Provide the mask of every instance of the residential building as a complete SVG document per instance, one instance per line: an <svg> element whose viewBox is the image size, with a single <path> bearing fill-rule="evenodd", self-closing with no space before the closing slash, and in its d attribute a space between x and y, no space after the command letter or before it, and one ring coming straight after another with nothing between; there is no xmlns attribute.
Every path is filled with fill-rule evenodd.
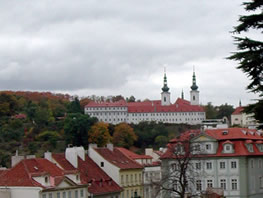
<svg viewBox="0 0 263 198"><path fill-rule="evenodd" d="M123 192L121 194L121 198L129 198L133 196L137 193L137 195L143 197L143 166L133 160L122 153L118 148L114 148L112 144L108 144L107 147L99 147L95 144L91 144L89 148L88 152L91 159L102 169L109 174L110 177L119 185L123 188Z"/></svg>
<svg viewBox="0 0 263 198"><path fill-rule="evenodd" d="M208 188L221 188L224 192L224 196L227 198L234 197L239 198L243 197L256 198L263 197L263 137L261 132L253 129L241 128L228 128L224 129L206 129L203 131L197 130L199 131L192 130L181 134L180 137L171 140L167 146L167 151L161 156L162 164L162 175L171 175L176 169L178 159L181 159L187 151L191 151L190 160L191 164L193 168L195 176L194 181L189 181L188 188L189 193L196 194L200 194ZM164 197L176 197L175 193L164 193ZM187 141L190 146L187 147Z"/></svg>
<svg viewBox="0 0 263 198"><path fill-rule="evenodd" d="M185 100L183 94L181 98L179 98L172 104L170 100L170 95L166 74L164 74L164 81L161 94L161 100L149 100L142 102L127 102L123 100L116 102L91 102L85 106L85 113L93 117L97 117L99 121L102 121L108 123L117 124L123 122L138 124L139 122L146 121L151 121L169 123L184 123L193 125L196 124L201 124L204 119L206 118L204 109L199 105L199 94L198 87L196 84L196 77L194 72L193 74L193 83L191 87L190 96L190 101Z"/></svg>
<svg viewBox="0 0 263 198"><path fill-rule="evenodd" d="M60 168L46 159L35 158L33 159L25 159L19 162L12 168L4 171L0 176L0 192L1 198L86 198L89 196L87 184L83 184L78 180L72 180L71 177Z"/></svg>
<svg viewBox="0 0 263 198"><path fill-rule="evenodd" d="M144 198L149 198L153 197L157 198L161 197L161 194L159 186L159 182L161 182L161 166L160 161L156 162L155 160L153 163L153 159L151 156L147 155L140 155L133 152L124 148L122 148L118 147L117 149L123 153L125 155L135 161L144 166L143 175L143 176Z"/></svg>
<svg viewBox="0 0 263 198"><path fill-rule="evenodd" d="M246 114L244 111L243 113L244 107L240 106L235 109L235 110L231 115L231 122L232 126L235 125L237 125L241 127L246 127L255 128L257 124L255 119L253 118L253 114Z"/></svg>
<svg viewBox="0 0 263 198"><path fill-rule="evenodd" d="M76 180L83 184L89 185L89 189L90 197L99 198L120 198L120 193L122 192L122 188L107 174L87 155L83 147L70 147L66 149L65 153L55 153L45 152L45 158L55 164L63 170L72 180ZM65 198L70 198L69 196Z"/></svg>

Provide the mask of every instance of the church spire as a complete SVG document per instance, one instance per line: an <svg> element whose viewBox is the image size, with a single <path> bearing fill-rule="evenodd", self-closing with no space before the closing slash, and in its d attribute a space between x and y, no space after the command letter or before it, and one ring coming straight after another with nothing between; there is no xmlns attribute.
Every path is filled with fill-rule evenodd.
<svg viewBox="0 0 263 198"><path fill-rule="evenodd" d="M182 88L181 99L184 99L184 93Z"/></svg>
<svg viewBox="0 0 263 198"><path fill-rule="evenodd" d="M168 92L169 90L168 86L167 85L167 80L165 68L164 69L164 81L162 91L164 92Z"/></svg>
<svg viewBox="0 0 263 198"><path fill-rule="evenodd" d="M195 91L199 88L198 87L196 84L196 80L195 71L193 67L193 73L192 84L191 88L194 92Z"/></svg>

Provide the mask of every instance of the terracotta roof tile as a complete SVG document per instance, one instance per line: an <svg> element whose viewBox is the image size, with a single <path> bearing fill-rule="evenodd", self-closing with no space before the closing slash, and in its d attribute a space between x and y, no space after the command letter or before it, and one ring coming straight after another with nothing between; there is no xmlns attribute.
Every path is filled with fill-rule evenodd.
<svg viewBox="0 0 263 198"><path fill-rule="evenodd" d="M242 114L242 112L244 109L244 107L237 107L233 113L231 114L234 115Z"/></svg>
<svg viewBox="0 0 263 198"><path fill-rule="evenodd" d="M49 175L53 177L59 176L63 176L64 174L62 170L54 164L49 161L45 159L40 159L37 158L33 159L27 159L23 160L13 167L7 171L0 175L0 186L36 186L46 188L32 178L32 177L36 176L45 175Z"/></svg>
<svg viewBox="0 0 263 198"><path fill-rule="evenodd" d="M161 104L161 100L157 100L140 102L131 102L127 103L127 102L123 100L116 102L100 102L102 103L91 102L87 105L85 106L86 108L91 107L108 107L106 106L113 107L127 107L129 113L139 113L148 112L146 113L153 112L204 112L204 108L198 105L191 105L189 101L184 100L180 98L178 98L175 103L167 106L162 106Z"/></svg>
<svg viewBox="0 0 263 198"><path fill-rule="evenodd" d="M143 167L143 166L131 159L125 155L119 150L116 148L115 147L113 151L109 150L111 149L105 148L94 148L94 150L98 152L103 158L121 169L142 169Z"/></svg>
<svg viewBox="0 0 263 198"><path fill-rule="evenodd" d="M212 138L215 138L218 142L218 148L216 154L207 154L203 156L208 157L216 157L237 156L251 156L255 155L255 156L259 155L263 156L263 152L260 152L255 144L263 142L263 136L255 130L253 130L245 128L230 128L226 129L206 129L203 133ZM161 157L161 159L170 158L174 158L175 156L173 152L173 149L177 142L187 140L189 139L191 134L194 134L194 137L202 133L199 131L195 131L191 130L184 133L178 138L170 141L167 146L167 150ZM223 145L226 143L233 143L234 153L226 153L222 152L223 150ZM251 143L253 146L253 152L249 152L246 146L245 147L245 143ZM227 131L227 134L222 132ZM201 157L201 155L198 156Z"/></svg>
<svg viewBox="0 0 263 198"><path fill-rule="evenodd" d="M80 179L82 184L91 184L88 191L95 195L107 194L110 193L121 192L122 188L109 177L88 155L85 156L85 161L84 161L80 158L78 158L78 169L74 168L66 159L64 153L61 153L57 154L52 154L52 156L60 166L64 169L68 171L72 171L76 170L80 172Z"/></svg>
<svg viewBox="0 0 263 198"><path fill-rule="evenodd" d="M148 155L140 155L133 152L125 148L121 147L116 147L116 149L117 149L121 152L128 157L129 157L134 160L139 159L152 159L152 157Z"/></svg>

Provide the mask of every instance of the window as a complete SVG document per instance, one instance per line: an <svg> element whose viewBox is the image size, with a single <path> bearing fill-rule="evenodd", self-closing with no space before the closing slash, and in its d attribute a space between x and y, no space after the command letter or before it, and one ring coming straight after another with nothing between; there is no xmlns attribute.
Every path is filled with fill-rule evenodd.
<svg viewBox="0 0 263 198"><path fill-rule="evenodd" d="M254 168L254 162L253 158L250 162L251 169L252 168Z"/></svg>
<svg viewBox="0 0 263 198"><path fill-rule="evenodd" d="M48 177L46 175L45 179L45 183L48 183Z"/></svg>
<svg viewBox="0 0 263 198"><path fill-rule="evenodd" d="M224 190L226 190L226 179L220 179L220 187Z"/></svg>
<svg viewBox="0 0 263 198"><path fill-rule="evenodd" d="M231 149L230 145L226 145L225 149L227 150L225 151L230 151Z"/></svg>
<svg viewBox="0 0 263 198"><path fill-rule="evenodd" d="M231 182L232 190L237 190L237 179L232 179Z"/></svg>
<svg viewBox="0 0 263 198"><path fill-rule="evenodd" d="M225 169L225 162L220 162L220 169Z"/></svg>
<svg viewBox="0 0 263 198"><path fill-rule="evenodd" d="M68 198L71 198L71 191L68 191Z"/></svg>
<svg viewBox="0 0 263 198"><path fill-rule="evenodd" d="M263 177L258 178L260 179L260 188L263 188Z"/></svg>
<svg viewBox="0 0 263 198"><path fill-rule="evenodd" d="M46 194L42 194L42 198L46 198Z"/></svg>
<svg viewBox="0 0 263 198"><path fill-rule="evenodd" d="M125 183L124 182L123 175L121 175L121 184Z"/></svg>
<svg viewBox="0 0 263 198"><path fill-rule="evenodd" d="M207 180L207 186L208 188L212 188L213 186L213 181L211 180Z"/></svg>
<svg viewBox="0 0 263 198"><path fill-rule="evenodd" d="M211 144L206 144L205 146L207 151L210 151L211 149Z"/></svg>
<svg viewBox="0 0 263 198"><path fill-rule="evenodd" d="M260 158L258 161L258 168L262 168L262 160Z"/></svg>
<svg viewBox="0 0 263 198"><path fill-rule="evenodd" d="M249 152L254 152L253 149L253 145L251 144L247 144L247 148Z"/></svg>
<svg viewBox="0 0 263 198"><path fill-rule="evenodd" d="M82 188L80 191L80 197L84 197L84 192Z"/></svg>
<svg viewBox="0 0 263 198"><path fill-rule="evenodd" d="M75 190L75 198L78 198L78 190Z"/></svg>
<svg viewBox="0 0 263 198"><path fill-rule="evenodd" d="M212 168L212 162L207 162L206 164L206 168L207 170L211 170Z"/></svg>
<svg viewBox="0 0 263 198"><path fill-rule="evenodd" d="M128 175L126 175L126 184L128 184Z"/></svg>
<svg viewBox="0 0 263 198"><path fill-rule="evenodd" d="M181 170L179 168L179 164L175 163L173 163L172 166L172 171L176 171Z"/></svg>
<svg viewBox="0 0 263 198"><path fill-rule="evenodd" d="M202 189L202 185L201 180L197 180L196 183L196 189L197 191L201 191Z"/></svg>
<svg viewBox="0 0 263 198"><path fill-rule="evenodd" d="M63 192L63 198L66 198L66 192Z"/></svg>
<svg viewBox="0 0 263 198"><path fill-rule="evenodd" d="M237 167L237 162L235 161L231 161L231 167L232 169L236 169Z"/></svg>
<svg viewBox="0 0 263 198"><path fill-rule="evenodd" d="M60 198L60 192L57 192L57 198Z"/></svg>
<svg viewBox="0 0 263 198"><path fill-rule="evenodd" d="M101 162L100 165L102 167L104 167L104 162Z"/></svg>
<svg viewBox="0 0 263 198"><path fill-rule="evenodd" d="M49 198L52 198L53 197L51 192L50 194L49 192Z"/></svg>
<svg viewBox="0 0 263 198"><path fill-rule="evenodd" d="M196 170L201 170L201 162L198 162L194 165L196 166Z"/></svg>

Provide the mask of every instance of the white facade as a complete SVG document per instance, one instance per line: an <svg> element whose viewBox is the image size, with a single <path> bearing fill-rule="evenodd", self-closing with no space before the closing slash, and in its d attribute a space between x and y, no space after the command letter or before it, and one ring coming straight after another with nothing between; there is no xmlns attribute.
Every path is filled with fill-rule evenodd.
<svg viewBox="0 0 263 198"><path fill-rule="evenodd" d="M119 171L120 173L120 168L114 165L102 157L99 153L93 149L97 147L94 145L90 145L89 148L88 153L90 158L105 172L119 185L121 185L120 176Z"/></svg>
<svg viewBox="0 0 263 198"><path fill-rule="evenodd" d="M124 101L120 101L115 103L109 102L96 103L94 102L89 104L85 106L85 113L92 117L96 117L100 121L113 124L118 124L124 122L137 124L144 121L149 121L168 123L182 123L194 125L199 124L206 118L204 109L199 106L199 92L195 83L195 80L191 90L191 97L190 102L183 99L179 99L173 104L171 104L170 99L170 94L169 89L167 85L167 80L165 75L164 80L164 86L162 89L161 100L140 102L128 103Z"/></svg>
<svg viewBox="0 0 263 198"><path fill-rule="evenodd" d="M161 104L164 106L170 105L171 104L170 99L170 92L162 92L161 95Z"/></svg>
<svg viewBox="0 0 263 198"><path fill-rule="evenodd" d="M239 114L232 114L231 117L231 124L234 125L238 125L244 127L255 126L256 124L256 120L253 118L253 114L249 114L241 113Z"/></svg>
<svg viewBox="0 0 263 198"><path fill-rule="evenodd" d="M190 93L190 97L191 105L199 105L199 91L195 90L191 90Z"/></svg>
<svg viewBox="0 0 263 198"><path fill-rule="evenodd" d="M118 124L122 122L132 123L137 124L143 121L151 121L167 123L182 123L194 125L197 124L201 124L204 119L205 121L206 115L205 117L205 112L152 112L148 113L146 112L140 113L142 112L136 113L129 113L127 107L85 107L85 114L87 114L91 116L92 117L97 117L99 121L105 122L107 123ZM119 108L125 108L123 109L117 109Z"/></svg>

